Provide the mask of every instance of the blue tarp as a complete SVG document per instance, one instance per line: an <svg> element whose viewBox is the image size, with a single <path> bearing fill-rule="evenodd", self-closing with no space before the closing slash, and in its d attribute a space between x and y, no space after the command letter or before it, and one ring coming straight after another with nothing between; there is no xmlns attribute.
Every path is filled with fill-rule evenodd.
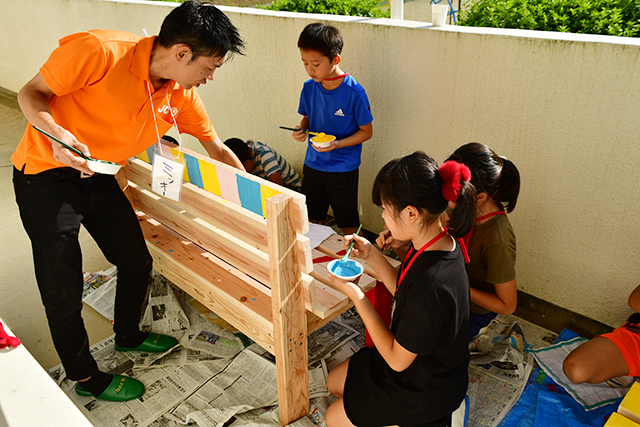
<svg viewBox="0 0 640 427"><path fill-rule="evenodd" d="M613 403L588 412L560 386L544 373L538 366L532 373L521 397L499 425L499 427L534 427L538 426L569 427L580 427L587 426L600 427L604 425L611 413L616 411L621 399ZM574 332L564 329L555 341L557 342L565 341L577 336Z"/></svg>

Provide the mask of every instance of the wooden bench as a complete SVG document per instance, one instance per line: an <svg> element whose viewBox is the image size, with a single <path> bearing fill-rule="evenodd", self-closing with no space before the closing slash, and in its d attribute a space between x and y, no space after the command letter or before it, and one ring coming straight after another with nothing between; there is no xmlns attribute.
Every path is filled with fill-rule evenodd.
<svg viewBox="0 0 640 427"><path fill-rule="evenodd" d="M311 251L309 240L305 235L309 227L304 196L295 192L185 149L182 154L187 167L180 202L174 202L151 192L151 166L146 152L130 160L117 177L128 198L137 211L143 232L157 271L274 355L276 359L280 421L284 426L309 413L307 335L352 306L347 297L333 289L326 272L326 257L339 259L339 248L334 244L335 250ZM366 291L375 288L376 280L365 273L358 284Z"/></svg>

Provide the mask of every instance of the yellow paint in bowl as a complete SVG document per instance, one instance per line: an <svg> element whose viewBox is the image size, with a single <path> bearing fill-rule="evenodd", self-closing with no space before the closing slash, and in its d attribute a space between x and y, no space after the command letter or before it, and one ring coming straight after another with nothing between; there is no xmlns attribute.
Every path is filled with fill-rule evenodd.
<svg viewBox="0 0 640 427"><path fill-rule="evenodd" d="M319 132L315 137L311 138L312 143L316 146L321 148L325 148L330 146L332 141L333 142L336 138L336 137L332 135L328 135L322 132Z"/></svg>

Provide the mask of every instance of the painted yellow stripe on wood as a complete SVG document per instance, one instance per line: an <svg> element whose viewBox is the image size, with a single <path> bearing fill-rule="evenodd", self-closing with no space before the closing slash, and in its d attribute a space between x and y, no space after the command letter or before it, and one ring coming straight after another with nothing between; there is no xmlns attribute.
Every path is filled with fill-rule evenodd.
<svg viewBox="0 0 640 427"><path fill-rule="evenodd" d="M262 212L263 212L265 217L266 217L266 200L271 197L275 195L280 194L281 192L271 188L261 185L260 188L261 192L261 196Z"/></svg>
<svg viewBox="0 0 640 427"><path fill-rule="evenodd" d="M199 159L198 162L200 166L200 171L203 184L205 190L220 197L221 197L221 191L219 181L217 175L216 168L213 164L203 161Z"/></svg>
<svg viewBox="0 0 640 427"><path fill-rule="evenodd" d="M150 159L149 158L146 150L144 151L143 151L136 156L139 159L146 162L146 163L150 163Z"/></svg>

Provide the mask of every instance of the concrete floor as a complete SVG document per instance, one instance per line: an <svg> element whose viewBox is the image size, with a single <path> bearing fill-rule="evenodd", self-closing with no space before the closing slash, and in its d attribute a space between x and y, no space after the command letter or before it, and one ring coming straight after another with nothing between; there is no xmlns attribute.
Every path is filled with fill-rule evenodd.
<svg viewBox="0 0 640 427"><path fill-rule="evenodd" d="M44 310L36 284L29 239L22 225L15 200L12 182L13 167L10 158L18 143L28 123L18 108L15 98L0 92L0 215L4 220L3 228L4 234L0 240L2 256L0 258L0 317L22 341L24 345L46 370L59 364L59 359L52 343ZM95 272L106 268L110 265L103 256L85 229L81 231L80 238L84 256L83 267L85 271ZM91 344L100 341L113 333L110 322L89 307L85 307L83 313Z"/></svg>

